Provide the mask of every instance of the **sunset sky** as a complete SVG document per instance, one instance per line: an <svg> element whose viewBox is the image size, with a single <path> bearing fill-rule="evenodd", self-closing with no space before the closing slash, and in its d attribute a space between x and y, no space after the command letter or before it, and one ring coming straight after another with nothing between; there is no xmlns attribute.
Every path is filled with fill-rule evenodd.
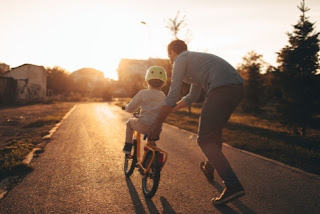
<svg viewBox="0 0 320 214"><path fill-rule="evenodd" d="M276 65L276 53L288 43L286 32L292 32L292 25L296 24L301 14L297 7L301 0L206 0L163 0L159 1L153 0L0 0L0 63L5 63L13 67L28 63L48 67L59 66L71 72L87 66L103 71L108 78L117 78L116 69L121 58L147 59L149 57L167 58L166 46L173 38L171 32L167 29L165 19L174 18L179 9L181 18L185 15L186 27L182 29L179 35L179 39L185 39L188 31L189 49L195 51L203 51L216 54L224 58L235 66L242 62L242 57L252 50L263 55L263 59L272 65ZM316 31L320 32L320 0L306 0L306 5L311 9L307 14L311 22L316 22ZM141 21L147 23L142 25Z"/></svg>

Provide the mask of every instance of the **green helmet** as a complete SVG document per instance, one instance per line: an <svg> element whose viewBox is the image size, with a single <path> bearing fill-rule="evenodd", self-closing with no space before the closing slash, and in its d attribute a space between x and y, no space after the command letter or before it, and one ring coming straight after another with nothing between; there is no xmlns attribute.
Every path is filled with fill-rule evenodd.
<svg viewBox="0 0 320 214"><path fill-rule="evenodd" d="M146 82L152 79L158 79L162 81L163 81L163 85L165 84L167 80L167 76L166 72L164 68L160 66L151 66L147 71L145 76L145 80Z"/></svg>

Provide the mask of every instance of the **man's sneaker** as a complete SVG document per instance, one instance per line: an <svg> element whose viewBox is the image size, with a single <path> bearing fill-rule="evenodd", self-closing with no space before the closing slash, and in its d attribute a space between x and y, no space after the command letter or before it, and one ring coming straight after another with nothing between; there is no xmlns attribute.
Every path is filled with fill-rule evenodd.
<svg viewBox="0 0 320 214"><path fill-rule="evenodd" d="M212 201L213 205L220 205L224 204L233 200L241 197L245 195L245 192L242 186L240 185L234 188L226 187L219 197L213 198Z"/></svg>
<svg viewBox="0 0 320 214"><path fill-rule="evenodd" d="M214 169L210 163L206 161L207 162L200 162L200 168L202 172L203 172L206 177L208 181L213 181L214 179Z"/></svg>
<svg viewBox="0 0 320 214"><path fill-rule="evenodd" d="M125 144L122 151L124 152L122 153L129 154L131 153L132 146L132 143L125 143Z"/></svg>

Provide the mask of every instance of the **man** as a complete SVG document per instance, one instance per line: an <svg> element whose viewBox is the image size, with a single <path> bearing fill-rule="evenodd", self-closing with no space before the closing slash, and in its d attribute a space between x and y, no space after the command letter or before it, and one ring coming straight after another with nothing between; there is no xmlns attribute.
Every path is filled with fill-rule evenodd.
<svg viewBox="0 0 320 214"><path fill-rule="evenodd" d="M222 152L222 130L234 110L240 102L243 96L243 80L236 70L227 62L221 58L212 54L188 51L187 45L182 40L174 40L168 46L168 56L173 66L171 85L168 95L165 101L165 105L161 108L159 116L149 130L148 135L150 139L154 139L158 138L161 131L162 124L170 113L176 111L181 108L188 106L199 98L202 88L207 92L203 105L200 118L199 125L197 142L203 152L208 159L208 163L201 162L201 169L209 179L213 179L213 169L215 169L223 180L226 187L220 196L212 199L212 204L217 205L224 204L245 194L244 190L242 186ZM180 93L183 82L191 84L190 91L188 95L179 100Z"/></svg>

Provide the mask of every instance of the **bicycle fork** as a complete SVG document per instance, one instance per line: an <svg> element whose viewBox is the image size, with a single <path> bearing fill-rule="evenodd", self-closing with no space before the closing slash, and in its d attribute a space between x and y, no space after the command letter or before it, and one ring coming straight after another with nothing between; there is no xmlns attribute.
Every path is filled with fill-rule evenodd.
<svg viewBox="0 0 320 214"><path fill-rule="evenodd" d="M137 163L137 167L138 167L141 174L144 175L147 173L145 172L149 172L151 167L154 162L155 158L157 157L159 165L160 165L160 169L161 171L163 167L167 160L167 152L157 147L155 143L149 143L149 142L145 145L144 150L144 155L141 161L142 162ZM149 161L147 166L144 167L143 164L145 160L146 156L149 152L152 152L152 156L150 161ZM157 154L159 155L156 155Z"/></svg>

